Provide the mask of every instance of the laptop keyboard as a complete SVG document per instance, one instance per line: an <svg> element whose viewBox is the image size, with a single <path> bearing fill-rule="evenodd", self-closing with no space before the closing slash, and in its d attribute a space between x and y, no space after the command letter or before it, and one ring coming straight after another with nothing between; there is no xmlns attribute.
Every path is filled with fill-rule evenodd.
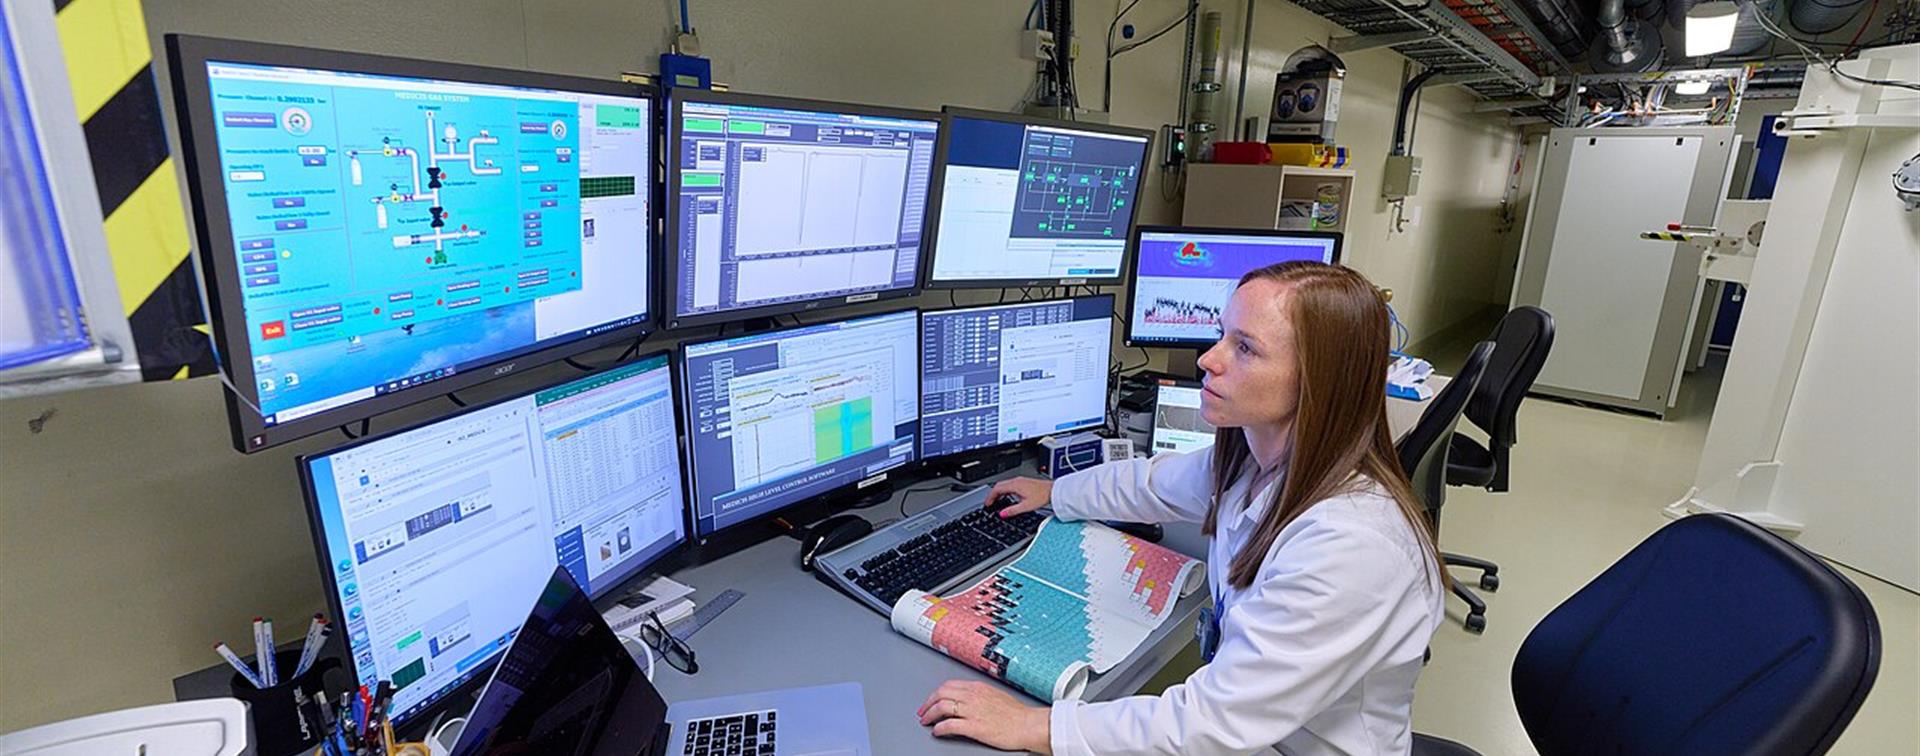
<svg viewBox="0 0 1920 756"><path fill-rule="evenodd" d="M770 756L776 752L777 711L773 710L762 711L691 720L687 724L687 737L682 756Z"/></svg>

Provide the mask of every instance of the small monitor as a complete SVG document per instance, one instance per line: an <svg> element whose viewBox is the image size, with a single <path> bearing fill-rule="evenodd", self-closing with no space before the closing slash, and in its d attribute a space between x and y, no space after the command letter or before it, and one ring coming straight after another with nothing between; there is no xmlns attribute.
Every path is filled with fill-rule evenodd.
<svg viewBox="0 0 1920 756"><path fill-rule="evenodd" d="M1338 263L1343 236L1337 232L1291 231L1143 226L1136 233L1133 275L1128 280L1131 311L1125 325L1128 345L1206 349L1219 340L1219 317L1239 280L1247 272L1276 263L1300 260Z"/></svg>
<svg viewBox="0 0 1920 756"><path fill-rule="evenodd" d="M445 699L478 684L520 627L555 567L564 567L589 594L601 596L687 540L670 357L664 351L607 371L464 411L431 423L300 459L300 467L331 605L344 630L356 682L393 681L395 722L405 722Z"/></svg>
<svg viewBox="0 0 1920 756"><path fill-rule="evenodd" d="M949 108L943 146L929 288L1008 287L1118 283L1123 275L1128 240L1134 224L1152 133L1144 130Z"/></svg>
<svg viewBox="0 0 1920 756"><path fill-rule="evenodd" d="M1053 434L1101 426L1106 421L1114 297L1099 296L925 312L923 318L921 454L928 459L1001 446Z"/></svg>
<svg viewBox="0 0 1920 756"><path fill-rule="evenodd" d="M252 43L170 35L167 40L212 334L229 382L228 404L237 449L250 452L463 388L499 375L637 337L648 327L655 98L646 87L618 82Z"/></svg>
<svg viewBox="0 0 1920 756"><path fill-rule="evenodd" d="M1215 428L1201 415L1201 399L1202 385L1197 381L1161 379L1156 388L1156 398L1150 442L1150 454L1169 452L1183 453L1202 450L1211 446L1215 440Z"/></svg>
<svg viewBox="0 0 1920 756"><path fill-rule="evenodd" d="M676 91L670 105L666 235L669 327L695 326L913 294L916 290L923 227L940 120L938 114L858 105L684 89Z"/></svg>
<svg viewBox="0 0 1920 756"><path fill-rule="evenodd" d="M682 365L689 431L687 459L692 485L694 535L698 538L851 487L876 484L883 473L914 461L919 402L919 336L917 311L903 311L682 345Z"/></svg>

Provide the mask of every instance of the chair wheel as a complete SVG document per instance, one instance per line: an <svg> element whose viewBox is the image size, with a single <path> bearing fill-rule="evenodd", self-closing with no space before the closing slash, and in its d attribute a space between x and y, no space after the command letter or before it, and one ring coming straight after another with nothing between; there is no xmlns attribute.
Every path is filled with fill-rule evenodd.
<svg viewBox="0 0 1920 756"><path fill-rule="evenodd" d="M1500 585L1500 581L1498 575L1494 574L1483 574L1478 582L1481 589L1490 592L1497 591Z"/></svg>
<svg viewBox="0 0 1920 756"><path fill-rule="evenodd" d="M1465 617L1464 624L1465 629L1470 632L1476 634L1480 634L1484 632L1486 625L1486 620L1484 615L1470 614Z"/></svg>

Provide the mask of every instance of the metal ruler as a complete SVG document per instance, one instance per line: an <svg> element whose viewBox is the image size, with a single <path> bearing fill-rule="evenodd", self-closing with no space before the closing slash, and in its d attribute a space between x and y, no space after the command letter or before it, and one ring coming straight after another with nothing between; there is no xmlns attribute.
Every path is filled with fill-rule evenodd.
<svg viewBox="0 0 1920 756"><path fill-rule="evenodd" d="M730 607L742 599L744 595L740 590L727 589L710 600L698 606L692 615L670 625L667 629L670 634L684 642ZM657 649L653 649L652 654L655 662L663 661L665 655Z"/></svg>

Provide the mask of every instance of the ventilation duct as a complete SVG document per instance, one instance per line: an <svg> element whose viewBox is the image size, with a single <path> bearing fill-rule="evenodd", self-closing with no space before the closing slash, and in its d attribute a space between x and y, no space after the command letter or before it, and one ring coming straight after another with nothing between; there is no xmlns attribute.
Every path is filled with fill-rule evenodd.
<svg viewBox="0 0 1920 756"><path fill-rule="evenodd" d="M1789 18L1793 26L1801 32L1812 35L1823 35L1837 30L1851 22L1867 0L1796 0L1790 11Z"/></svg>
<svg viewBox="0 0 1920 756"><path fill-rule="evenodd" d="M1592 46L1589 60L1595 70L1604 73L1655 71L1664 60L1663 42L1657 27L1642 20L1629 17L1626 12L1625 0L1602 0L1595 19L1599 27L1598 44Z"/></svg>
<svg viewBox="0 0 1920 756"><path fill-rule="evenodd" d="M1773 39L1760 24L1756 17L1763 13L1770 19L1779 19L1779 10L1782 0L1737 0L1739 15L1730 49L1715 55L1741 56L1753 53L1770 43ZM1667 21L1673 28L1684 30L1685 18L1688 11L1705 0L1665 0ZM1809 4L1814 0L1800 0L1801 5ZM1853 0L1857 3L1865 0Z"/></svg>
<svg viewBox="0 0 1920 756"><path fill-rule="evenodd" d="M1593 24L1573 0L1516 0L1521 8L1535 23L1548 38L1545 42L1551 45L1568 59L1577 59L1587 54L1595 30Z"/></svg>

